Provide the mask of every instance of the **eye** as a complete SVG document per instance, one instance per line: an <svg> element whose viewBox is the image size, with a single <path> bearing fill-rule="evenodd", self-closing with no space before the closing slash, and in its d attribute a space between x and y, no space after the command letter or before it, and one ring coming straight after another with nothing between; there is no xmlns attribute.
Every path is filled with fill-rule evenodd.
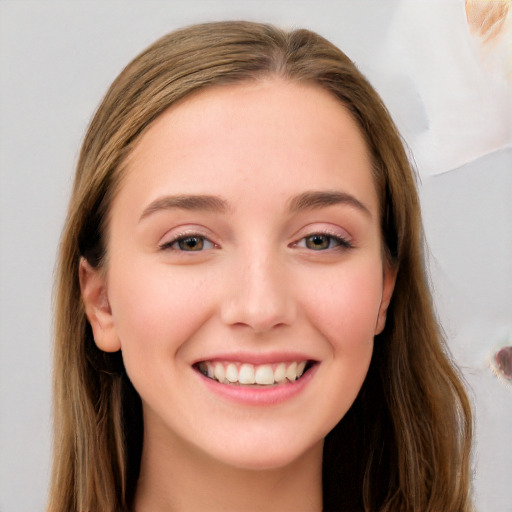
<svg viewBox="0 0 512 512"><path fill-rule="evenodd" d="M304 247L316 251L321 251L341 247L345 248L349 248L353 247L351 243L347 240L341 237L337 236L320 233L315 233L305 237L297 242L296 247Z"/></svg>
<svg viewBox="0 0 512 512"><path fill-rule="evenodd" d="M180 251L193 252L197 252L205 250L214 249L214 244L210 240L203 236L197 235L187 235L185 236L180 236L172 240L161 245L161 249L170 249Z"/></svg>

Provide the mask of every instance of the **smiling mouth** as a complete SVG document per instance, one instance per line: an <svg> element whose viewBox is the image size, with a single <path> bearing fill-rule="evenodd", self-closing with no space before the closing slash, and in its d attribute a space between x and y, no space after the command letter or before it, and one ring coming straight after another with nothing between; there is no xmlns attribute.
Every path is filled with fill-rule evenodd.
<svg viewBox="0 0 512 512"><path fill-rule="evenodd" d="M270 364L255 365L247 363L202 361L193 366L196 370L206 377L223 384L251 386L270 386L294 382L303 377L305 373L311 369L315 363L314 361L303 361L285 362Z"/></svg>

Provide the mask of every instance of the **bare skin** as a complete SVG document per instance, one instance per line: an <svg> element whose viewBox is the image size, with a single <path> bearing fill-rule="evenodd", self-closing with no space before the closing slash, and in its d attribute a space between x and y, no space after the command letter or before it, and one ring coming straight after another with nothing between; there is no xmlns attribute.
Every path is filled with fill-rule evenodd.
<svg viewBox="0 0 512 512"><path fill-rule="evenodd" d="M222 511L320 511L322 507L322 451L324 438L347 412L360 390L370 364L374 336L383 330L395 276L383 262L379 207L367 147L354 120L340 102L318 86L272 80L208 89L170 108L157 119L135 147L111 211L107 268L101 273L81 263L82 292L97 346L104 351L122 350L127 373L143 402L144 438L140 481L136 490L135 512ZM253 373L271 374L272 382L246 382L241 367ZM234 381L217 375L218 368L235 372ZM277 375L283 365L287 373L284 381Z"/></svg>
<svg viewBox="0 0 512 512"><path fill-rule="evenodd" d="M152 511L157 512L183 511L194 512L226 512L230 511L257 512L274 510L282 512L313 512L322 510L321 475L322 453L322 443L312 448L305 456L285 467L264 471L242 469L219 463L215 460L210 459L190 446L183 448L179 442L174 444L167 457L162 457L161 443L156 435L147 435L145 439L141 473L137 489L134 512ZM166 445L169 441L167 432L163 432ZM197 478L200 467L201 477Z"/></svg>

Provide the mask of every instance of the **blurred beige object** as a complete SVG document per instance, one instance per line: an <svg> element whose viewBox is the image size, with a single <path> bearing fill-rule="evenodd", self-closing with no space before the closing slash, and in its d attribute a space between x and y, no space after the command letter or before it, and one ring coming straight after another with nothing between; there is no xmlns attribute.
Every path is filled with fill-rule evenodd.
<svg viewBox="0 0 512 512"><path fill-rule="evenodd" d="M510 6L510 0L490 1L492 0L466 0L466 13L471 32L476 34L481 37L486 41L496 38L503 30Z"/></svg>
<svg viewBox="0 0 512 512"><path fill-rule="evenodd" d="M485 67L504 75L508 81L512 82L512 0L465 0L466 15L469 28L471 34L477 42L477 52Z"/></svg>

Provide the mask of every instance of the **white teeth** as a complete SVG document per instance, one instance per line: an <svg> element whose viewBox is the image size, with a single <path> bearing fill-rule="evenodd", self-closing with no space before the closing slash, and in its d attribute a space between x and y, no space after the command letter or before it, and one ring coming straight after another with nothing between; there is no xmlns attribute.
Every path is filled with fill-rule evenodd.
<svg viewBox="0 0 512 512"><path fill-rule="evenodd" d="M289 382L293 382L302 376L305 370L307 363L306 361L286 363L255 365L244 363L244 364L233 362L217 362L213 363L205 361L198 364L198 369L201 373L210 378L225 384L232 384L251 385L255 384L262 385L271 385Z"/></svg>
<svg viewBox="0 0 512 512"><path fill-rule="evenodd" d="M235 365L231 363L230 365L229 363L226 369L225 377L228 381L233 383L238 381L238 371L236 366Z"/></svg>
<svg viewBox="0 0 512 512"><path fill-rule="evenodd" d="M274 372L274 378L277 383L283 382L286 378L286 367L285 363L279 363L276 368Z"/></svg>
<svg viewBox="0 0 512 512"><path fill-rule="evenodd" d="M297 377L297 364L298 363L294 362L290 364L286 371L286 376L288 379L289 380L293 382Z"/></svg>
<svg viewBox="0 0 512 512"><path fill-rule="evenodd" d="M297 378L301 377L303 374L306 366L306 362L304 361L300 363L297 366L296 372Z"/></svg>
<svg viewBox="0 0 512 512"><path fill-rule="evenodd" d="M253 366L249 364L243 364L240 368L238 376L238 380L240 384L253 384L256 382L255 377L255 371Z"/></svg>
<svg viewBox="0 0 512 512"><path fill-rule="evenodd" d="M220 382L223 382L225 378L225 372L224 365L220 363L216 363L214 369L214 378Z"/></svg>
<svg viewBox="0 0 512 512"><path fill-rule="evenodd" d="M261 365L256 368L255 375L255 380L256 384L267 385L274 384L274 373L270 365Z"/></svg>

